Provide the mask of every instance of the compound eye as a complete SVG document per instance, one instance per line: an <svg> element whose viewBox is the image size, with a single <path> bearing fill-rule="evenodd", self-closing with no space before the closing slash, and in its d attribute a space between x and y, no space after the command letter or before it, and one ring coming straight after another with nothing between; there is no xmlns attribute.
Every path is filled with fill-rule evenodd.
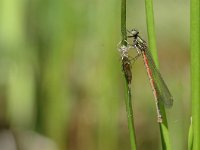
<svg viewBox="0 0 200 150"><path fill-rule="evenodd" d="M134 30L131 30L132 35L135 36L139 33L136 29L132 29Z"/></svg>

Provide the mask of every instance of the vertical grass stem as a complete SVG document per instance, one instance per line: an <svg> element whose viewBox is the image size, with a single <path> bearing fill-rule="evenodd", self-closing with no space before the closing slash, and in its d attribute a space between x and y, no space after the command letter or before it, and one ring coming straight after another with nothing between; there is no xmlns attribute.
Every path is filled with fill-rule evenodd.
<svg viewBox="0 0 200 150"><path fill-rule="evenodd" d="M191 86L192 110L192 124L191 122L192 129L188 132L193 131L193 137L190 136L188 137L193 139L192 144L192 149L195 150L200 150L200 70L200 24L200 4L199 0L191 0L190 3L190 38L191 58ZM191 139L188 140L191 141Z"/></svg>
<svg viewBox="0 0 200 150"><path fill-rule="evenodd" d="M148 39L149 47L151 51L152 55L157 67L159 67L157 52L156 41L155 27L154 22L153 2L153 0L145 0L146 16L147 27L148 35ZM163 120L163 122L159 124L161 137L162 145L162 149L165 150L169 150L171 149L169 136L168 125L166 116L165 109L163 105L160 105L158 106L161 112Z"/></svg>
<svg viewBox="0 0 200 150"><path fill-rule="evenodd" d="M132 106L131 95L131 89L124 75L125 81L125 86L126 98L125 96L126 110L127 114L128 124L130 139L131 146L131 150L136 150L136 146L135 133L134 125L133 114ZM126 0L121 0L121 30L122 40L122 44L124 45L128 44L125 41L127 40L126 27Z"/></svg>

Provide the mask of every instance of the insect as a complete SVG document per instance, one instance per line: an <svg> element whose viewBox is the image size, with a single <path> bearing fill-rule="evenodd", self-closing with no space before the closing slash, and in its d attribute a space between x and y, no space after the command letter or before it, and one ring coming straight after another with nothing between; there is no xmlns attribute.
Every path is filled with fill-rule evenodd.
<svg viewBox="0 0 200 150"><path fill-rule="evenodd" d="M124 73L125 77L126 80L129 86L129 88L132 80L131 64L131 60L129 58L128 53L129 47L128 47L124 45L120 45L122 46L118 48L118 49L121 54L122 69Z"/></svg>
<svg viewBox="0 0 200 150"><path fill-rule="evenodd" d="M128 57L123 57L122 60L122 68L125 75L126 80L129 85L131 84L132 79L131 64L130 59L129 61Z"/></svg>
<svg viewBox="0 0 200 150"><path fill-rule="evenodd" d="M173 103L173 99L169 90L161 75L154 62L151 54L147 46L147 43L139 36L139 32L136 30L134 29L129 32L130 34L131 35L127 37L133 39L132 47L134 47L137 51L138 55L136 57L140 56L141 54L143 57L144 65L145 65L148 76L155 100L156 104L157 114L158 122L162 123L162 116L160 112L160 110L158 106L160 101L162 101L167 108L172 107Z"/></svg>

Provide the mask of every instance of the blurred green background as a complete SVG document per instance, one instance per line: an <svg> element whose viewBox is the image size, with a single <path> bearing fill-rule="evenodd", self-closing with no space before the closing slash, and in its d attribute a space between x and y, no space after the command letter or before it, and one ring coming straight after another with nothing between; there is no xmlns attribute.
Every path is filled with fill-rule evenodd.
<svg viewBox="0 0 200 150"><path fill-rule="evenodd" d="M78 0L74 1L64 0L0 0L0 7L0 150L123 150L130 149L129 135L128 131L124 97L125 97L124 82L117 45L121 39L120 22L120 1L112 0ZM187 137L190 120L190 80L189 51L189 0L174 0L162 1L154 0L155 23L160 70L174 98L174 105L172 109L168 109L167 112L172 149L183 150L187 148ZM133 66L132 96L137 144L139 150L161 150L160 144L159 125L158 127L153 95L141 57ZM127 4L127 29L137 28L143 37L147 40L145 8L144 1L138 0L129 0Z"/></svg>

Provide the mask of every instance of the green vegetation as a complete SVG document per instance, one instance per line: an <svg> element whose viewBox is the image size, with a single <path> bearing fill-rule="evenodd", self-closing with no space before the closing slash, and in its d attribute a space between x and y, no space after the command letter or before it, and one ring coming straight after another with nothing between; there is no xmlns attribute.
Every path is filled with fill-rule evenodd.
<svg viewBox="0 0 200 150"><path fill-rule="evenodd" d="M132 103L132 99L131 88L130 88L124 74L125 82L125 90L126 94L125 99L126 108L128 123L129 132L131 147L132 150L136 150L136 143L135 134L134 123L133 116ZM121 0L121 29L122 39L122 43L123 45L127 45L126 40L127 40L126 27L126 0Z"/></svg>
<svg viewBox="0 0 200 150"><path fill-rule="evenodd" d="M200 66L200 19L199 21L200 15L200 4L198 0L191 0L190 7L191 10L189 11L191 12L190 19L190 35L191 55L191 85L192 105L192 113L191 126L189 132L189 143L188 143L190 150L199 150L200 148L200 70L199 72Z"/></svg>
<svg viewBox="0 0 200 150"><path fill-rule="evenodd" d="M192 113L192 123L190 127L189 138L187 137L190 120L190 106L189 53L189 16L189 4L185 1L157 1L154 9L156 16L156 22L157 40L155 36L152 1L146 1L147 16L145 12L145 1L129 1L123 0L119 1L113 0L87 1L45 0L41 1L37 0L0 0L0 8L0 120L0 143L5 145L15 147L15 143L18 150L40 149L41 144L47 150L122 150L137 149L160 150L161 137L164 149L187 149L199 150L199 105L199 68L199 41L199 5L197 0L191 0L191 51ZM126 26L129 30L133 28L138 29L146 41L147 39L155 61L158 65L157 49L156 43L159 49L159 59L161 72L167 82L175 101L172 110L166 110L167 118L160 127L160 132L156 119L152 93L141 58L134 63L132 69L133 76L131 91L123 78L119 53L116 49L117 45L121 39L126 45ZM147 18L148 38L146 36L146 24L145 17ZM167 120L170 131L170 140L168 134ZM174 10L169 12L169 8ZM134 51L129 52L134 55Z"/></svg>
<svg viewBox="0 0 200 150"><path fill-rule="evenodd" d="M153 0L145 0L146 12L147 32L148 30L148 41L149 47L151 51L151 53L153 57L157 67L159 66L157 52L156 43L156 39L155 28L154 21L153 4ZM160 129L161 138L162 144L162 149L165 150L169 150L171 149L169 135L167 119L164 106L162 105L158 105L158 106L160 110L162 115L163 121L160 125L159 123Z"/></svg>

